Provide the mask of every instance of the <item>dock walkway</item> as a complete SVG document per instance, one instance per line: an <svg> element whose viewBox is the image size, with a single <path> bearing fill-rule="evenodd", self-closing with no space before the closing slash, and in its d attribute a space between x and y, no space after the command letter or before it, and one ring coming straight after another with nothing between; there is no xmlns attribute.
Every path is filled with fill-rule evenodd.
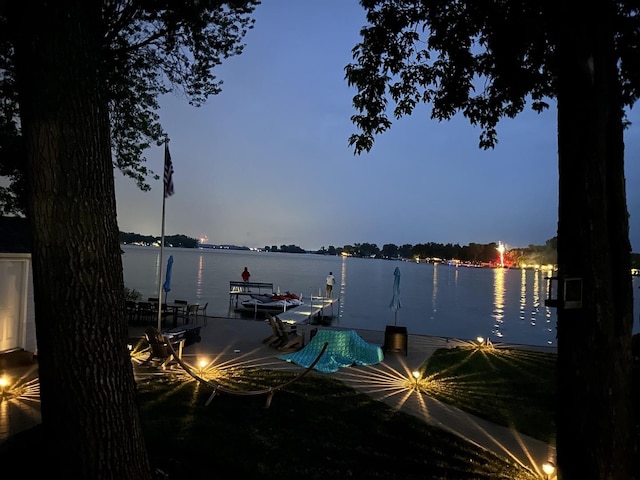
<svg viewBox="0 0 640 480"><path fill-rule="evenodd" d="M277 314L278 318L284 323L300 325L300 324L323 323L325 317L331 318L338 314L339 304L339 298L316 297L312 296L309 300L305 300L303 304Z"/></svg>

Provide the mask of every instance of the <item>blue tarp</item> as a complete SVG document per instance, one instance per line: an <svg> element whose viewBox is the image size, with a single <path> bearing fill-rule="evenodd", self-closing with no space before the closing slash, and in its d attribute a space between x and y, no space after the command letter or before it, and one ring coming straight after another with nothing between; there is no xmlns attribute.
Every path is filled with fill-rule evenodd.
<svg viewBox="0 0 640 480"><path fill-rule="evenodd" d="M279 355L278 358L305 367L309 367L319 354L323 347L325 342L328 342L327 349L314 368L323 373L330 373L351 365L373 365L382 361L384 357L381 347L364 341L354 330L339 331L322 329L318 331L311 341L303 348L296 352Z"/></svg>

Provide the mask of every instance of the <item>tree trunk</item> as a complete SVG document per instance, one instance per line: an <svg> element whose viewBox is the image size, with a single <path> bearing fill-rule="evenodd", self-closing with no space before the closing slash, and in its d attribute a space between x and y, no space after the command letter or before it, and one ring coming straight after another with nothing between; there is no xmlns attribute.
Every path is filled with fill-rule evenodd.
<svg viewBox="0 0 640 480"><path fill-rule="evenodd" d="M562 300L564 279L575 278L582 281L582 306L576 309L560 301L558 308L558 383L557 440L559 479L632 479L633 453L631 390L631 341L633 299L625 186L622 110L613 41L612 20L615 6L609 0L598 0L595 6L575 1L560 2L557 31L563 34L558 40L559 221L558 226L558 296Z"/></svg>
<svg viewBox="0 0 640 480"><path fill-rule="evenodd" d="M14 29L22 131L27 149L28 215L33 233L33 274L42 415L43 447L46 451L46 474L60 473L65 478L93 478L143 479L151 477L136 401L135 382L126 344L127 336L122 267L116 218L114 179L110 153L109 120L100 70L102 41L101 1L65 0L52 2L42 0L33 2L14 2L10 27ZM45 461L43 452L31 468Z"/></svg>

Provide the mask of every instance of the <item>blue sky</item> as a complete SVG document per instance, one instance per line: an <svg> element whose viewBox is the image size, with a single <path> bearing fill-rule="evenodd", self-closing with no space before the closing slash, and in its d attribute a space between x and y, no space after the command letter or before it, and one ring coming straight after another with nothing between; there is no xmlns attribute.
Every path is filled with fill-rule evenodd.
<svg viewBox="0 0 640 480"><path fill-rule="evenodd" d="M540 245L557 234L558 180L555 108L539 116L528 110L515 119L502 121L498 126L499 144L489 152L478 148L479 131L461 117L442 123L428 119L428 106L419 107L411 117L395 121L391 130L377 137L371 153L355 155L347 140L356 130L349 118L353 115L352 98L355 92L344 79L344 67L352 61L351 51L358 41L366 16L356 0L266 0L255 12L256 24L246 37L243 55L226 60L216 73L224 82L221 93L199 108L190 107L185 98L171 95L162 99L161 120L170 137L170 150L173 161L175 194L166 200L165 235L183 234L197 238L206 236L209 243L246 245L252 247L296 244L308 250L357 243L393 244L446 243L459 244L501 242L510 247ZM117 171L116 184L119 230L160 236L162 218L162 181L153 182L151 192L141 192ZM626 134L626 176L632 250L640 252L640 196L634 187L640 179L640 167L637 162L640 133L636 127ZM148 167L162 174L163 150L155 147L147 152Z"/></svg>

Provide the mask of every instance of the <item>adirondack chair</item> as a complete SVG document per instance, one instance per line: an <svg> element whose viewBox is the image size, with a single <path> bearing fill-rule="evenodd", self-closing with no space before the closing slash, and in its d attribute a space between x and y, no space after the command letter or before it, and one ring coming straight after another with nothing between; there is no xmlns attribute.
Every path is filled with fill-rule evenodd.
<svg viewBox="0 0 640 480"><path fill-rule="evenodd" d="M273 320L279 334L279 339L270 344L279 350L283 351L300 350L304 345L303 337L296 330L296 329L286 325L276 316L270 316Z"/></svg>
<svg viewBox="0 0 640 480"><path fill-rule="evenodd" d="M171 341L171 336L166 336L162 334L154 327L149 326L145 331L145 336L149 345L150 350L150 354L147 360L144 361L143 364L158 364L159 368L166 369L171 363L177 363L173 353L169 347L169 341L180 360L185 341L184 337L176 341Z"/></svg>

